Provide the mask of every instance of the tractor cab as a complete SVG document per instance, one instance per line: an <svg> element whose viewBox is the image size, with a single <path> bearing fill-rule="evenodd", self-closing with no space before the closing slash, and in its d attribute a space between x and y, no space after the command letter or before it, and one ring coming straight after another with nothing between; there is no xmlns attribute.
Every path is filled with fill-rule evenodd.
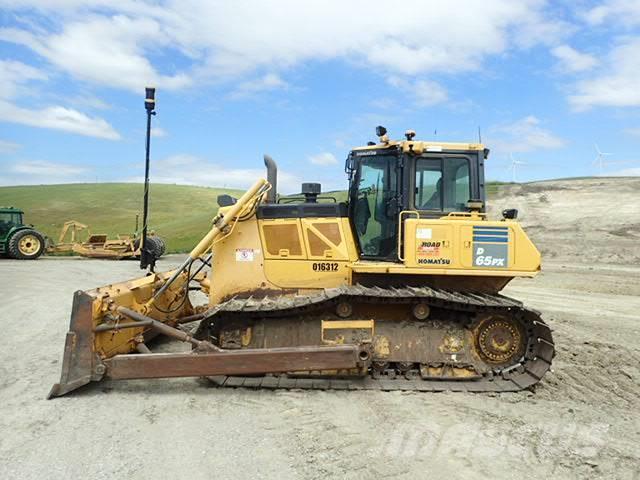
<svg viewBox="0 0 640 480"><path fill-rule="evenodd" d="M14 228L23 225L23 211L12 207L0 207L0 237L4 237Z"/></svg>
<svg viewBox="0 0 640 480"><path fill-rule="evenodd" d="M405 132L406 141L389 141L384 127L377 127L379 143L370 142L367 146L353 149L346 160L346 171L349 176L349 215L356 234L362 259L399 261L398 244L399 223L403 215L424 218L439 218L454 212L469 212L469 201L473 200L473 210L484 212L484 163L489 151L479 144L413 141L416 132L410 131Z"/></svg>

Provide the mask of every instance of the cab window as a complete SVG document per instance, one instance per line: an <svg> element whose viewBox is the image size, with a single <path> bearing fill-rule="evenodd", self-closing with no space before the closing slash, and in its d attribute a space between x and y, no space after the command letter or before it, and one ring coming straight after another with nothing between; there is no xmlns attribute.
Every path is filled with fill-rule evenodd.
<svg viewBox="0 0 640 480"><path fill-rule="evenodd" d="M5 234L9 232L13 227L22 224L21 219L19 213L6 212L2 212L0 215L0 234Z"/></svg>
<svg viewBox="0 0 640 480"><path fill-rule="evenodd" d="M390 208L390 202L397 196L396 156L376 156L362 160L357 177L357 188L355 192L354 213L354 222L358 240L363 257L388 257L395 254L397 226L396 219L396 211Z"/></svg>
<svg viewBox="0 0 640 480"><path fill-rule="evenodd" d="M459 157L440 157L438 158L421 158L416 160L415 175L415 190L414 205L417 210L456 211L466 211L466 205L470 197L469 162L467 158Z"/></svg>

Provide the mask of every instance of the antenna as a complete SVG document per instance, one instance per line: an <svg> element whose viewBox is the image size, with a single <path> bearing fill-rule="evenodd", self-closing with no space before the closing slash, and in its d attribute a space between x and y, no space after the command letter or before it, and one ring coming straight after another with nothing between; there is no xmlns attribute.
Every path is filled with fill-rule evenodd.
<svg viewBox="0 0 640 480"><path fill-rule="evenodd" d="M481 145L482 141L481 132L481 128L482 127L478 126L478 141Z"/></svg>
<svg viewBox="0 0 640 480"><path fill-rule="evenodd" d="M593 164L598 166L599 171L599 175L603 175L603 167L609 164L613 162L604 162L603 159L604 157L614 155L611 153L603 152L599 149L598 145L594 143L594 146L597 154L595 159L593 162Z"/></svg>
<svg viewBox="0 0 640 480"><path fill-rule="evenodd" d="M512 153L509 153L509 157L511 161L511 162L507 170L511 170L512 176L512 182L515 183L517 182L517 170L518 166L527 165L527 163L519 160L514 159Z"/></svg>

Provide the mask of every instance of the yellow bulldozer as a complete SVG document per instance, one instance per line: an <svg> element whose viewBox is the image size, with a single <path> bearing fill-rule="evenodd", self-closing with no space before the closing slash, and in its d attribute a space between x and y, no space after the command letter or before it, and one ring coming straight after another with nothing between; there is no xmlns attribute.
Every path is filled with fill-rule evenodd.
<svg viewBox="0 0 640 480"><path fill-rule="evenodd" d="M481 144L417 141L412 130L401 140L390 140L384 127L376 128L377 141L350 151L344 167L350 184L346 203L322 194L320 184L304 183L299 197L278 197L276 163L266 155L267 179L260 179L239 199L221 195L212 228L177 269L75 294L60 380L48 395L58 397L89 383L107 379L138 379L172 377L205 377L220 386L231 387L503 392L527 389L540 381L550 367L555 351L550 329L537 312L498 292L515 277L533 277L540 272L540 254L516 220L517 210L503 210L501 219L489 219L485 211L484 165L490 151ZM208 305L193 306L189 292L196 287L208 293ZM156 337L172 338L185 346L167 349L166 342L155 342Z"/></svg>

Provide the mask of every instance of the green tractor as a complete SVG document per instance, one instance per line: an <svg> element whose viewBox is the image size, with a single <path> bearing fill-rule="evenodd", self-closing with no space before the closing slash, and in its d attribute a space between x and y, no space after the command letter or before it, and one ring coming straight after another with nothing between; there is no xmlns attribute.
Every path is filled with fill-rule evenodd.
<svg viewBox="0 0 640 480"><path fill-rule="evenodd" d="M0 256L7 256L11 258L29 260L37 259L45 250L45 240L44 236L33 228L33 225L25 225L23 222L23 211L12 207L0 207Z"/></svg>

